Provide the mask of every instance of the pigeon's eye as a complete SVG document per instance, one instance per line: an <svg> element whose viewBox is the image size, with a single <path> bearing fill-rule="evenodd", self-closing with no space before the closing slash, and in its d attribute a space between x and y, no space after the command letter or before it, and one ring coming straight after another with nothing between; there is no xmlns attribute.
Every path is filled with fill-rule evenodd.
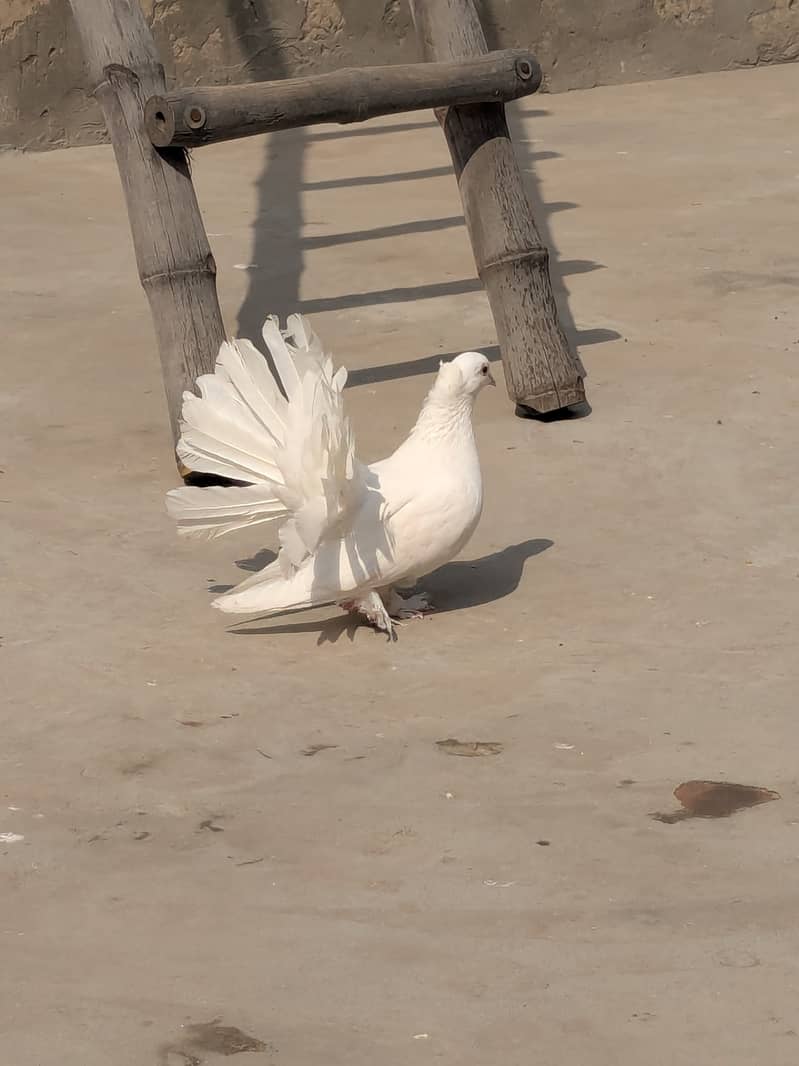
<svg viewBox="0 0 799 1066"><path fill-rule="evenodd" d="M483 365L481 369L481 373L485 376L488 372L488 367L487 365Z"/></svg>

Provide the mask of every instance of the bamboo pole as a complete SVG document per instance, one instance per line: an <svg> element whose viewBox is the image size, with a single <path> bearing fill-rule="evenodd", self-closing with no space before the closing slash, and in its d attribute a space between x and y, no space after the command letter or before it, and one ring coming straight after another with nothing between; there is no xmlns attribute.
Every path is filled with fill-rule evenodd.
<svg viewBox="0 0 799 1066"><path fill-rule="evenodd" d="M559 321L549 274L549 254L538 233L524 188L501 104L485 103L439 110L435 113L445 133L457 179L478 272L486 289L497 331L509 395L519 405L542 413L584 402L583 368L569 345ZM427 60L461 60L487 52L487 44L473 0L409 0L418 38Z"/></svg>
<svg viewBox="0 0 799 1066"><path fill-rule="evenodd" d="M149 99L145 108L145 125L153 144L162 147L173 145L191 147L319 123L349 123L397 113L485 101L507 101L535 93L541 82L541 70L534 56L526 50L517 49L490 53L456 63L432 63L360 68L319 75L241 85L183 89Z"/></svg>
<svg viewBox="0 0 799 1066"><path fill-rule="evenodd" d="M193 389L197 375L212 372L225 333L215 285L216 268L194 191L185 150L176 147L160 152L152 146L143 124L143 109L147 97L165 94L165 77L152 36L137 0L70 0L94 92L101 105L115 154L126 200L140 279L149 301L156 333L173 437L177 441L183 391Z"/></svg>

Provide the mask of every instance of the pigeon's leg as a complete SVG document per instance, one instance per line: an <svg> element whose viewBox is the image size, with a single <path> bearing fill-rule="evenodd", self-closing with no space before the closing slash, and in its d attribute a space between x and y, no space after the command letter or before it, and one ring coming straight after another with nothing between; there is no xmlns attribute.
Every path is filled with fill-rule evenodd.
<svg viewBox="0 0 799 1066"><path fill-rule="evenodd" d="M427 595L423 592L406 596L401 595L396 589L392 588L384 592L383 599L389 614L394 618L401 619L418 619L433 611L434 609Z"/></svg>
<svg viewBox="0 0 799 1066"><path fill-rule="evenodd" d="M389 640L396 640L396 624L392 619L377 591L373 590L357 600L343 602L339 605L346 610L360 614L371 624L380 631L386 632Z"/></svg>

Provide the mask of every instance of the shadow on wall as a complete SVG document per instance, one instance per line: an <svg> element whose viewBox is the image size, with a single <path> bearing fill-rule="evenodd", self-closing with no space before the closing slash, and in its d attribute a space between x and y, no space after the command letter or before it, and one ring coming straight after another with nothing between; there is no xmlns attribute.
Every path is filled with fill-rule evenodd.
<svg viewBox="0 0 799 1066"><path fill-rule="evenodd" d="M412 220L395 225L305 238L303 234L302 191L393 184L451 175L451 167L435 167L390 174L358 174L358 139L386 132L383 123L341 128L300 129L272 135L267 142L262 170L257 183L257 212L253 227L248 291L238 313L237 333L262 346L260 331L265 312L278 315L282 321L292 312L311 314L388 303L406 302L481 291L482 286L476 275L417 287L391 287L389 277L385 288L301 301L300 292L304 251L393 236L437 232L465 224L460 213L436 220ZM551 274L562 323L571 343L579 348L619 337L615 331L602 329L577 330L563 277L602 268L601 264L585 260L560 261L548 220L555 211L577 208L578 204L544 201L535 167L537 159L557 157L555 152L534 153L514 108L509 115L516 150L541 238L550 251ZM228 0L230 18L247 60L245 70L251 80L267 80L291 76L280 50L279 37L269 19L269 0ZM354 142L351 156L355 171L350 178L304 183L304 157L309 142L352 137ZM425 355L399 364L355 370L349 379L352 386L429 373L437 367L440 355ZM389 127L395 133L437 127L435 120L415 118ZM485 26L490 48L497 35L484 9ZM525 112L525 117L545 118L547 111ZM460 207L453 181L452 194L453 211Z"/></svg>

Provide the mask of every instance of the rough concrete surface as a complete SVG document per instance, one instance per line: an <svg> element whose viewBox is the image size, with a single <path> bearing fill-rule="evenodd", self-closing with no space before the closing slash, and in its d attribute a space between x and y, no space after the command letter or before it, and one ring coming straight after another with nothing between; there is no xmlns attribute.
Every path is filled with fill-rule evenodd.
<svg viewBox="0 0 799 1066"><path fill-rule="evenodd" d="M176 480L147 304L139 289L113 156L103 147L0 159L0 303L5 339L0 380L3 706L0 827L0 847L0 1009L4 1061L15 1066L172 1066L229 1061L307 1066L445 1063L568 1066L794 1066L798 1054L796 909L799 868L795 622L799 576L796 488L799 335L797 243L799 67L782 67L567 94L524 106L516 123L520 152L563 279L561 306L590 372L591 417L558 423L516 420L501 387L480 397L476 420L486 482L485 517L464 557L429 580L441 612L405 628L395 646L332 610L229 628L209 606L208 586L234 581L265 542L255 535L205 545L179 542L162 506ZM354 376L348 395L362 457L385 455L407 432L440 354L493 343L439 129L428 119L251 141L197 152L193 169L217 261L226 321L249 331L261 311L302 307ZM727 780L776 790L782 798L726 818L659 823L650 814L675 810L674 787L693 779ZM465 758L447 740L488 745Z"/></svg>
<svg viewBox="0 0 799 1066"><path fill-rule="evenodd" d="M790 0L585 0L483 0L478 4L491 47L531 46L537 51L549 88L561 90L793 60L799 57L799 5ZM406 0L141 0L170 81L181 85L238 83L374 63L412 62L419 59ZM47 148L101 142L106 132L83 68L82 54L67 0L5 0L0 7L0 146Z"/></svg>

